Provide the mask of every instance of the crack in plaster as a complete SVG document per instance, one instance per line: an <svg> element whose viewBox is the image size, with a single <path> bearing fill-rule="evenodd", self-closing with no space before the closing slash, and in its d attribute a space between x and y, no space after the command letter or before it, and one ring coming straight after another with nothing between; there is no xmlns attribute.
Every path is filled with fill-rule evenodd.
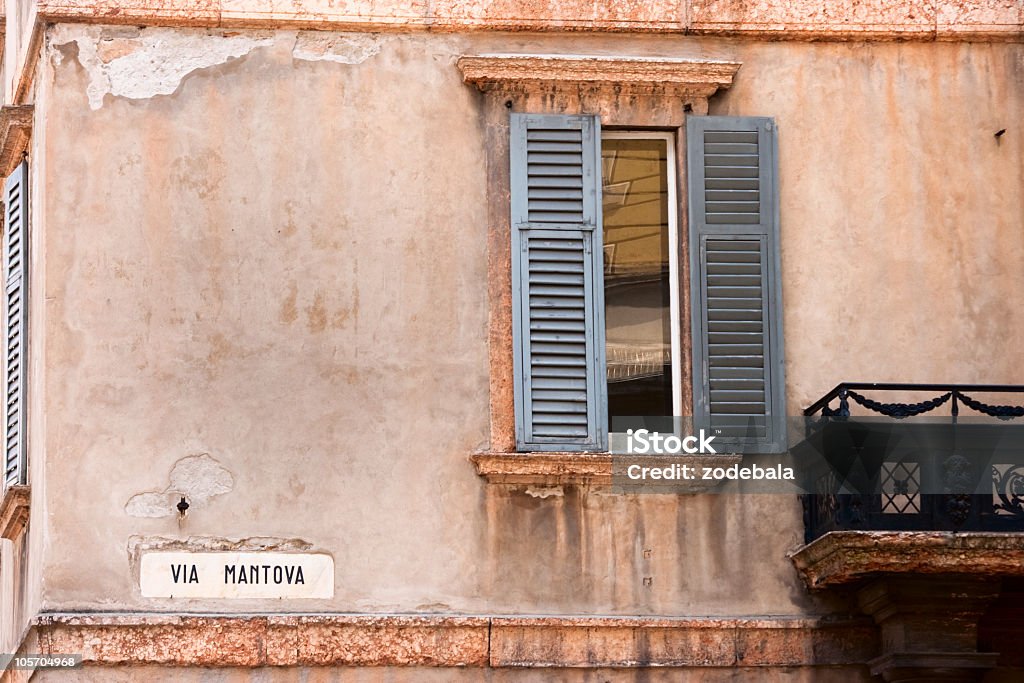
<svg viewBox="0 0 1024 683"><path fill-rule="evenodd" d="M222 495L232 490L234 483L232 473L208 454L204 453L185 457L178 460L170 471L168 486L162 491L147 491L132 496L125 505L125 512L131 517L158 518L174 516L178 514L176 506L181 496L185 496L191 508L203 505L215 496Z"/></svg>
<svg viewBox="0 0 1024 683"><path fill-rule="evenodd" d="M188 74L242 57L258 48L291 43L291 58L304 61L326 61L357 66L381 51L381 37L376 34L342 34L311 31L226 31L153 27L145 28L106 27L70 24L59 24L49 29L49 55L55 65L61 64L66 53L59 48L75 43L78 51L77 60L89 75L87 94L91 110L101 109L106 94L133 99L147 99L155 96L174 94Z"/></svg>

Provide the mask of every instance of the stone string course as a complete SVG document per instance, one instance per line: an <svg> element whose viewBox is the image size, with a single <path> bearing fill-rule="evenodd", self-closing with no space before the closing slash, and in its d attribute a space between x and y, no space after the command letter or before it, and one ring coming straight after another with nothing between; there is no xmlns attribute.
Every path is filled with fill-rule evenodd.
<svg viewBox="0 0 1024 683"><path fill-rule="evenodd" d="M587 667L675 666L680 667L790 666L858 664L875 655L878 645L876 628L867 620L830 621L802 618L707 618L693 619L626 617L500 617L326 615L182 615L78 613L41 615L36 621L32 638L39 654L82 653L86 665L232 666L237 667L284 666Z"/></svg>
<svg viewBox="0 0 1024 683"><path fill-rule="evenodd" d="M1024 4L1018 0L870 0L826 2L819 0L658 0L636 3L619 0L426 0L41 0L38 5L39 16L48 21L239 27L296 27L344 30L428 29L446 31L483 30L563 30L659 32L806 40L991 40L1024 41Z"/></svg>

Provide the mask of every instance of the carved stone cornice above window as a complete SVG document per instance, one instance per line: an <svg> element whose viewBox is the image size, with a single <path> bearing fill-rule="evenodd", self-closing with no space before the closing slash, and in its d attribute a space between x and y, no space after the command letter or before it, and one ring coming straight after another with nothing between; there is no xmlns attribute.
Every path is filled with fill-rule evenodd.
<svg viewBox="0 0 1024 683"><path fill-rule="evenodd" d="M12 106L8 105L0 108L0 177L7 177L21 161L30 141L33 117L33 105Z"/></svg>
<svg viewBox="0 0 1024 683"><path fill-rule="evenodd" d="M566 55L490 54L486 55L464 55L456 61L465 82L477 86L481 91L521 89L526 86L549 88L607 87L626 92L646 94L660 94L689 100L706 100L720 89L729 88L741 63L728 61L654 57Z"/></svg>
<svg viewBox="0 0 1024 683"><path fill-rule="evenodd" d="M30 488L24 485L15 485L7 488L0 499L0 538L16 540L20 537L28 521L29 512Z"/></svg>

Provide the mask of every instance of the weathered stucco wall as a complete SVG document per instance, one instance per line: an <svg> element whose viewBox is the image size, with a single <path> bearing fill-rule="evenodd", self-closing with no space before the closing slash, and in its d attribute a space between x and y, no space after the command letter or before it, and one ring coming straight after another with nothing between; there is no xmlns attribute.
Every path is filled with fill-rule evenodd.
<svg viewBox="0 0 1024 683"><path fill-rule="evenodd" d="M1008 338L1024 321L1020 311L1008 303L1009 293L1022 284L1019 264L1024 256L1024 133L1016 124L1024 114L1024 46L962 45L820 46L799 63L759 57L757 48L743 51L735 88L713 101L711 114L734 115L756 112L777 117L780 128L780 169L786 360L791 411L802 410L839 381L1000 383L1019 384L1024 380L1020 354Z"/></svg>
<svg viewBox="0 0 1024 683"><path fill-rule="evenodd" d="M819 46L815 48L753 47L739 52L744 63L733 89L712 100L711 114L736 115L753 113L776 116L780 127L780 177L786 350L790 411L802 410L840 381L994 383L1024 382L1021 355L1008 338L1024 321L1021 311L1008 303L1008 294L1023 283L1018 265L1024 255L1024 132L1018 124L1024 114L1024 46L959 45Z"/></svg>
<svg viewBox="0 0 1024 683"><path fill-rule="evenodd" d="M375 35L237 32L59 26L50 33L39 75L51 92L45 122L46 205L36 222L47 268L34 281L45 293L45 457L44 609L395 611L735 615L820 613L839 606L812 602L785 556L802 538L800 507L795 497L627 497L575 487L547 497L486 486L467 459L488 441L485 150L481 95L461 83L454 61L462 53L517 51L719 57L744 62L732 91L712 99L712 113L776 116L780 127L785 325L790 411L797 412L840 380L1024 382L1024 365L1005 334L1024 323L1009 295L1024 285L1023 130L1024 47L1012 44L772 44L689 38L503 35ZM338 571L335 599L291 604L148 600L139 596L130 549L147 538L188 538L199 548L217 538L301 542L333 554ZM184 486L195 502L183 523L169 509Z"/></svg>

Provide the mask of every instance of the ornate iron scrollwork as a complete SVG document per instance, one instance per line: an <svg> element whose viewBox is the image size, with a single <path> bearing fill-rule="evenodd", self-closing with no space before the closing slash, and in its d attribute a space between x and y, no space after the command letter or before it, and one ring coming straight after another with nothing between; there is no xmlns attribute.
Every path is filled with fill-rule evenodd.
<svg viewBox="0 0 1024 683"><path fill-rule="evenodd" d="M1002 473L997 467L992 467L992 474L995 496L999 502L993 502L993 508L997 511L1002 511L1013 515L1024 516L1024 465L1008 466Z"/></svg>

